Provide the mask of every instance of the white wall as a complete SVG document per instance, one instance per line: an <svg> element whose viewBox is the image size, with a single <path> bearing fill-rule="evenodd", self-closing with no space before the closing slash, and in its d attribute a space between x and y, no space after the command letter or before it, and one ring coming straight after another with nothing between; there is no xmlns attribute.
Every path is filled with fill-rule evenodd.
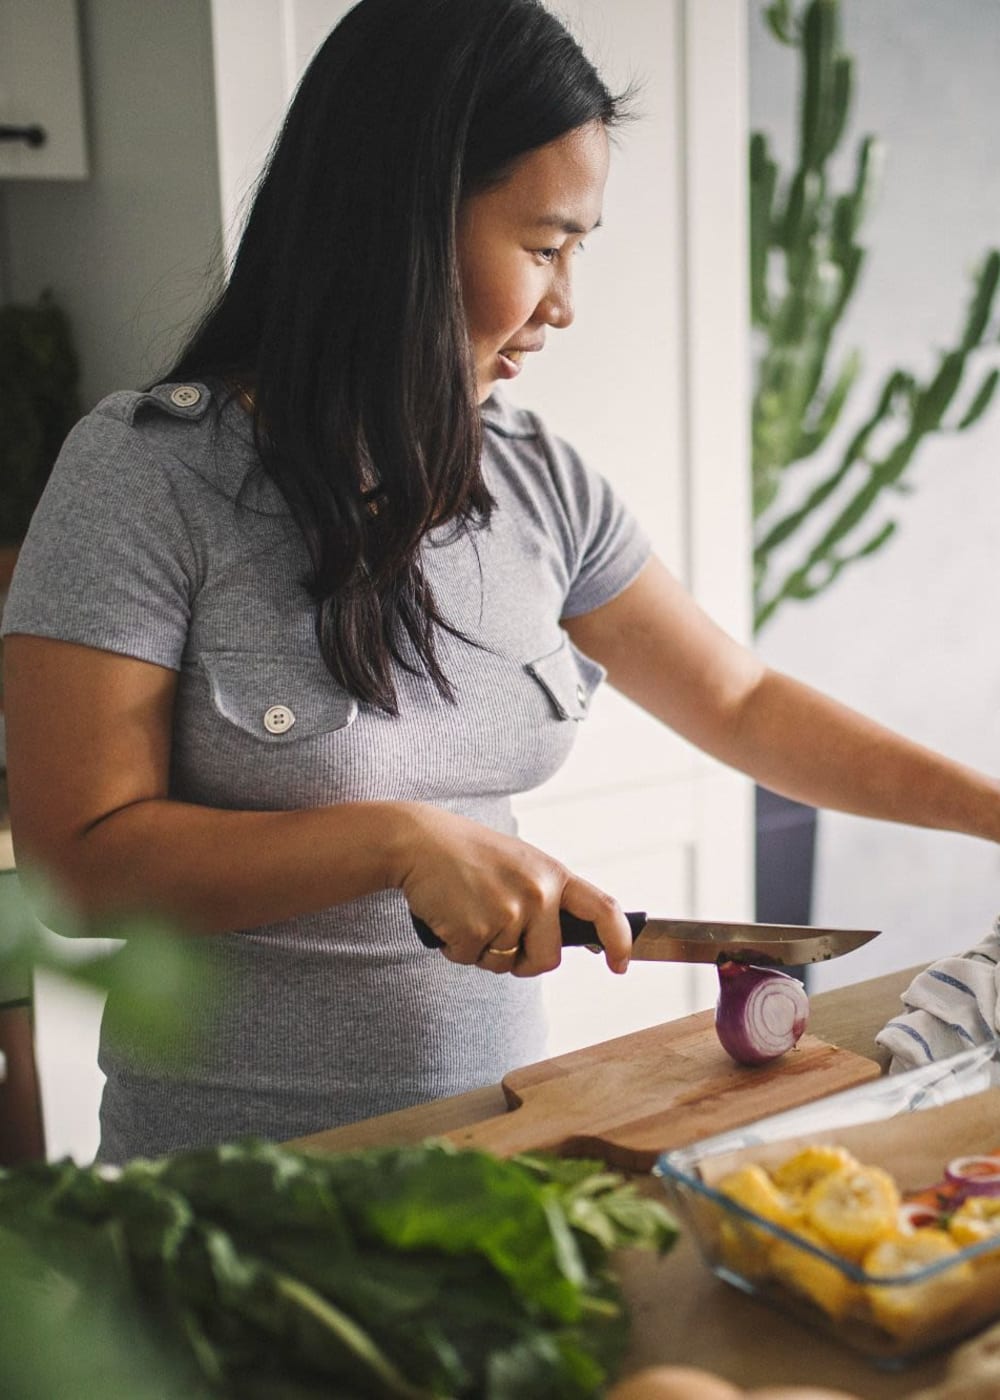
<svg viewBox="0 0 1000 1400"><path fill-rule="evenodd" d="M964 313L972 265L988 247L1000 245L1000 174L996 146L996 76L1000 68L1000 8L993 0L843 0L845 48L856 56L857 99L847 145L869 130L884 139L887 148L882 190L864 230L870 258L840 343L864 347L867 373L855 395L865 406L885 370L900 364L927 374L938 350L958 331ZM759 636L760 650L771 660L898 729L989 772L1000 773L1000 658L996 627L1000 589L997 567L997 522L1000 517L1000 405L969 434L926 440L911 476L915 493L888 503L900 529L884 551L846 574L820 599L788 606ZM818 971L817 985L829 986L964 949L979 940L1000 908L1000 850L982 841L822 814L814 921L882 928L885 937L856 955ZM751 125L772 132L782 152L791 150L794 60L754 19L750 41Z"/></svg>

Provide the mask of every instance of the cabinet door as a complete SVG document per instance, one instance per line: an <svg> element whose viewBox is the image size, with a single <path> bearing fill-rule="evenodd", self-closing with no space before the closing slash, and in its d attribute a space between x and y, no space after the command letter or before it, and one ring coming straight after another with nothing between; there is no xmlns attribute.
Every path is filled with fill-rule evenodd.
<svg viewBox="0 0 1000 1400"><path fill-rule="evenodd" d="M224 244L229 261L234 255L246 210L246 202L276 134L295 85L323 38L353 5L353 0L211 0L218 145Z"/></svg>
<svg viewBox="0 0 1000 1400"><path fill-rule="evenodd" d="M34 147L20 140L0 140L0 177L27 179L83 178L87 173L87 164L79 26L76 0L4 0L0 5L0 125L7 127L41 127L45 133L45 143Z"/></svg>
<svg viewBox="0 0 1000 1400"><path fill-rule="evenodd" d="M591 237L576 278L577 319L570 333L550 336L547 349L510 391L512 397L537 410L614 484L651 536L656 549L720 623L742 639L749 635L749 510L745 202L745 14L742 0L560 0L559 8L613 88L639 78L639 118L616 137L602 229ZM751 793L746 780L713 764L606 687L601 689L570 761L555 779L516 803L522 835L614 894L626 907L718 918L752 917ZM343 0L213 0L219 135L226 223L234 243L241 206L300 72L325 33L351 6ZM552 1014L552 1054L685 1013L715 999L715 970L635 966L625 979L613 979L586 952L575 952L544 982Z"/></svg>

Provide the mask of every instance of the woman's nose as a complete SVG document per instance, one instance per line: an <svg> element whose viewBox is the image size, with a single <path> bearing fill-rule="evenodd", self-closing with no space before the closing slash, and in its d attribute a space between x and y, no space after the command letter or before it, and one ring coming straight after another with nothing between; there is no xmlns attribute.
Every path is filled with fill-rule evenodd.
<svg viewBox="0 0 1000 1400"><path fill-rule="evenodd" d="M569 277L565 276L555 283L540 303L536 315L537 319L555 328L565 328L572 324L575 314L571 283Z"/></svg>

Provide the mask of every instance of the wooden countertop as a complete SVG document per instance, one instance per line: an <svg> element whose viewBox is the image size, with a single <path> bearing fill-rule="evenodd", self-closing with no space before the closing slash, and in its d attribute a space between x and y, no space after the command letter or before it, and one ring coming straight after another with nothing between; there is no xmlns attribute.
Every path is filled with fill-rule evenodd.
<svg viewBox="0 0 1000 1400"><path fill-rule="evenodd" d="M717 1280L702 1262L689 1235L684 1234L676 1248L662 1260L633 1251L619 1255L618 1270L634 1317L625 1372L656 1364L683 1364L702 1367L745 1387L809 1382L843 1390L867 1400L897 1400L939 1380L947 1358L933 1358L899 1373L881 1372L843 1348ZM503 1093L497 1085L304 1138L297 1145L313 1150L332 1151L414 1142L491 1117L505 1110ZM899 996L918 969L913 968L813 997L809 1031L825 1040L877 1060L881 1058L872 1037L899 1008ZM643 1188L657 1194L663 1189L653 1178L642 1178Z"/></svg>

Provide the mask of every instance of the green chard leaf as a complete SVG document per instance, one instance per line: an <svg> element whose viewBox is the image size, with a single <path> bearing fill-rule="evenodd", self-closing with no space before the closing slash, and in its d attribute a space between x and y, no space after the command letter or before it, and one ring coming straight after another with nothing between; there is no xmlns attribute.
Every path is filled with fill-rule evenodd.
<svg viewBox="0 0 1000 1400"><path fill-rule="evenodd" d="M484 1257L507 1279L520 1296L556 1318L573 1321L580 1313L579 1288L585 1277L584 1266L576 1251L553 1239L544 1200L533 1181L517 1166L484 1153L454 1151L440 1144L373 1153L373 1172L361 1157L330 1157L323 1164L357 1229L404 1250L435 1248L447 1254L470 1252Z"/></svg>

